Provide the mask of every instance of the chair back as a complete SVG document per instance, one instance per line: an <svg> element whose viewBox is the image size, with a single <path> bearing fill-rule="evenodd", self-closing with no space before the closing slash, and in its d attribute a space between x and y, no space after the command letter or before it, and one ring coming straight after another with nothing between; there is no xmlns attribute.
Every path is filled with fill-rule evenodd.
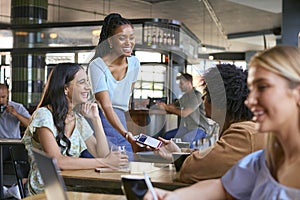
<svg viewBox="0 0 300 200"><path fill-rule="evenodd" d="M26 193L23 182L22 181L23 178L28 178L29 171L30 169L30 165L28 161L28 153L26 149L24 144L16 144L11 146L10 147L10 153L17 181L17 182L19 189L21 198L25 198L26 197Z"/></svg>

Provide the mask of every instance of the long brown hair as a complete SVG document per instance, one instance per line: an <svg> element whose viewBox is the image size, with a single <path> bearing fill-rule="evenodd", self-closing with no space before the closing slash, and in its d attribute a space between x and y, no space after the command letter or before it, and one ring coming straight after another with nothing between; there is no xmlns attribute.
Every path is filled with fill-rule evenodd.
<svg viewBox="0 0 300 200"><path fill-rule="evenodd" d="M56 141L59 146L62 150L66 149L66 155L70 156L69 150L70 152L71 142L66 136L64 132L65 126L65 121L68 111L68 102L66 96L64 92L65 86L69 84L75 77L76 73L81 69L84 69L81 65L74 63L59 63L51 72L49 76L41 99L39 103L37 108L49 106L51 108L54 122L56 129L57 127L58 134L56 137ZM62 141L65 142L66 145L63 144Z"/></svg>

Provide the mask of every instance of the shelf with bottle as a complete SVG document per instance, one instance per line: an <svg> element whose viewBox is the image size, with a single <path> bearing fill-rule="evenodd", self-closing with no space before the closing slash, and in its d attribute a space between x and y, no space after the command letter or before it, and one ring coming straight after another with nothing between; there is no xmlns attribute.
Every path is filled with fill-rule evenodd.
<svg viewBox="0 0 300 200"><path fill-rule="evenodd" d="M151 23L145 23L144 26L144 39L143 44L145 44L148 46L160 47L164 47L179 46L179 32L180 28L177 26L165 24Z"/></svg>

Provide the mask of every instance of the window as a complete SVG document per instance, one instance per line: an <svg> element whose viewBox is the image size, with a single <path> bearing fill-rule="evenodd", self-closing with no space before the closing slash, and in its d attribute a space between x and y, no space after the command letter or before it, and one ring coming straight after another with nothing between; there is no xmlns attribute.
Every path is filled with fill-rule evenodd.
<svg viewBox="0 0 300 200"><path fill-rule="evenodd" d="M148 97L152 97L152 98L156 97L160 98L165 96L165 92L164 89L166 86L166 65L162 64L150 63L148 64L143 64L141 65L141 69L139 74L138 79L135 85L134 96L134 98L147 99Z"/></svg>

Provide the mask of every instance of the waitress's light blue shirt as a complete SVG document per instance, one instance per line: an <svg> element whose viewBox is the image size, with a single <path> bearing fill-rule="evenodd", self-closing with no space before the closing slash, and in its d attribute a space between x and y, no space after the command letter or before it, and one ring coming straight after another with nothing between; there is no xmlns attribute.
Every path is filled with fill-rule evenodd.
<svg viewBox="0 0 300 200"><path fill-rule="evenodd" d="M272 176L266 164L266 158L264 150L260 150L250 154L241 160L234 166L221 178L223 185L227 192L237 199L246 200L250 199L251 200L281 200L296 199L300 199L300 190L295 188L288 187L277 182Z"/></svg>
<svg viewBox="0 0 300 200"><path fill-rule="evenodd" d="M128 67L125 77L119 81L115 80L108 67L103 60L99 57L95 59L90 63L89 68L89 74L91 81L93 94L103 91L108 91L110 98L112 104L114 108L120 109L127 112L132 89L131 87L133 83L137 81L138 74L140 66L140 61L134 56L130 56L132 57L127 57Z"/></svg>

